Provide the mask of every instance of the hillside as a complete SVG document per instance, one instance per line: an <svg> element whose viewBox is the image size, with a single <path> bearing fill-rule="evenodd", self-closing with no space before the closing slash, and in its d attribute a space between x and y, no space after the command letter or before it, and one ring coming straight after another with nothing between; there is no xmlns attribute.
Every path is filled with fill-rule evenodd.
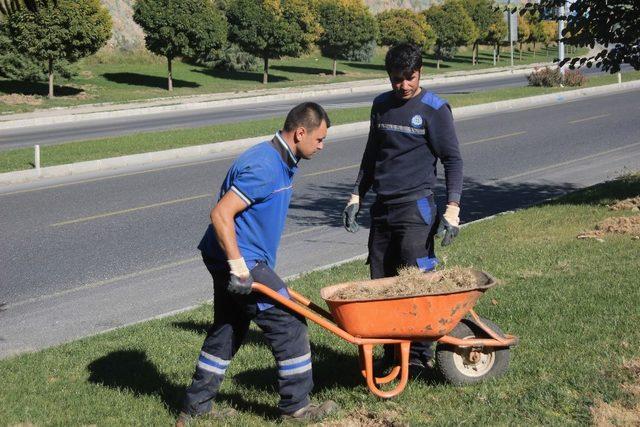
<svg viewBox="0 0 640 427"><path fill-rule="evenodd" d="M128 50L134 50L144 46L144 35L140 27L133 22L132 17L133 13L132 8L135 0L101 0L101 3L105 5L109 10L112 16L113 22L113 35L108 44L109 48L116 48ZM432 4L438 2L438 0L364 0L368 7L375 13L392 8L408 8L416 10L423 10L427 8Z"/></svg>

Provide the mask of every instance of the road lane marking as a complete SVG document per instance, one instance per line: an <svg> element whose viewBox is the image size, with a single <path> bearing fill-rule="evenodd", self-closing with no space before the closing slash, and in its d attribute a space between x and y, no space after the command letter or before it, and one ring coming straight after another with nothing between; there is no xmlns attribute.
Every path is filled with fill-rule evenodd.
<svg viewBox="0 0 640 427"><path fill-rule="evenodd" d="M201 256L194 257L163 264L147 269L87 284L57 292L12 303L6 305L6 309L16 307L30 303L42 301L77 292L115 283L120 281L134 278L148 274L176 267L201 260ZM319 230L329 226L316 226L295 232L284 234L283 238Z"/></svg>
<svg viewBox="0 0 640 427"><path fill-rule="evenodd" d="M111 179L145 174L146 173L162 171L179 168L222 161L236 158L238 156L226 156L226 157L200 161L176 165L155 168L142 171L120 174L77 181L52 185L36 188L4 193L0 193L0 197L10 195L33 192L37 191L57 188L79 184L87 183Z"/></svg>
<svg viewBox="0 0 640 427"><path fill-rule="evenodd" d="M199 256L190 258L164 264L154 267L136 272L114 277L113 278L87 284L57 292L12 303L7 305L6 308L12 308L26 304L45 300L84 290L95 288L105 285L111 284L119 281L138 277L147 274L171 268L176 267L196 261L201 260L202 256Z"/></svg>
<svg viewBox="0 0 640 427"><path fill-rule="evenodd" d="M210 197L214 197L210 194L204 194L185 198L172 200L128 209L100 214L56 223L49 225L55 227L72 224L89 221L102 218L138 211L146 209L169 205L189 201Z"/></svg>
<svg viewBox="0 0 640 427"><path fill-rule="evenodd" d="M497 182L510 180L535 173L541 172L552 169L591 159L603 156L604 155L640 146L640 142L620 147L575 159L535 169L505 177L488 181L484 184L489 184Z"/></svg>
<svg viewBox="0 0 640 427"><path fill-rule="evenodd" d="M319 175L338 171L350 169L355 168L360 166L359 162L358 164L353 164L348 166L331 169L302 175L304 177L316 176Z"/></svg>
<svg viewBox="0 0 640 427"><path fill-rule="evenodd" d="M610 116L612 114L607 113L607 114L598 115L576 120L571 121L567 122L570 124L574 124L583 122L593 120Z"/></svg>
<svg viewBox="0 0 640 427"><path fill-rule="evenodd" d="M326 228L328 227L323 225L324 226L316 226L305 229L295 232L293 232L282 235L282 238L295 236L298 235L303 234L321 229Z"/></svg>
<svg viewBox="0 0 640 427"><path fill-rule="evenodd" d="M463 143L460 145L465 146L473 145L479 143L491 141L507 138L514 136L522 135L528 133L525 131L519 131L521 132L516 132L508 134L491 137L486 138L472 141Z"/></svg>

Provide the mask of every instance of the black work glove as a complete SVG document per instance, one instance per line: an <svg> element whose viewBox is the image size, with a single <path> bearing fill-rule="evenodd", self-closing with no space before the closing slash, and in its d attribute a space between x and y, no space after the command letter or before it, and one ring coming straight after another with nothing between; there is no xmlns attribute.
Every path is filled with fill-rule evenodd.
<svg viewBox="0 0 640 427"><path fill-rule="evenodd" d="M352 194L350 199L345 208L343 212L343 224L346 230L353 233L358 232L359 226L356 220L360 209L359 196Z"/></svg>
<svg viewBox="0 0 640 427"><path fill-rule="evenodd" d="M253 278L250 273L247 278L241 278L233 274L230 274L229 284L228 282L227 290L232 293L243 295L247 295L251 293L252 289Z"/></svg>
<svg viewBox="0 0 640 427"><path fill-rule="evenodd" d="M459 217L460 207L453 205L447 205L445 212L441 219L437 232L438 237L442 238L441 246L448 246L459 233Z"/></svg>

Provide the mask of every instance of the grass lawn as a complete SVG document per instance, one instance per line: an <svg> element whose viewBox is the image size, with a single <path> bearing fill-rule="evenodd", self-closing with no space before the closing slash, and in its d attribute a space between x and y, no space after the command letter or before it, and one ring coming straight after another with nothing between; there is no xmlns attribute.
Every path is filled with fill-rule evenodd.
<svg viewBox="0 0 640 427"><path fill-rule="evenodd" d="M55 91L59 96L53 100L47 99L48 87L46 83L24 83L0 78L0 113L25 112L40 108L70 106L89 103L122 102L162 97L264 89L262 82L262 69L250 72L230 72L214 70L177 61L174 62L174 92L166 91L166 60L148 54L132 55L99 54L82 60L78 65L80 72L78 76L68 81L57 80ZM300 58L270 61L270 82L266 87L283 87L330 83L386 77L383 66L385 50L379 49L370 63L360 63L339 61L337 77L331 76L332 61L316 53ZM432 55L425 56L425 65L429 74L492 67L492 51L483 48L479 56L480 63L475 67L471 65L471 51L461 51L454 59L442 63L440 71L435 69L435 61ZM517 65L552 60L557 49L550 48L546 57L545 51L539 49L535 58L532 52L524 51L522 62L515 56ZM504 50L498 66L509 66L508 50ZM10 94L27 95L26 98L4 96Z"/></svg>
<svg viewBox="0 0 640 427"><path fill-rule="evenodd" d="M543 206L535 207L466 227L453 245L438 254L450 265L472 266L490 272L504 283L487 293L477 307L478 312L520 338L520 345L511 351L511 366L506 376L477 385L457 388L426 377L412 380L402 395L390 401L381 401L369 393L357 369L357 349L313 324L310 329L314 359L315 399L334 399L344 408L333 419L338 426L349 421L360 422L352 425L391 425L373 422L393 421L421 425L493 425L586 424L609 413L633 417L638 422L640 403L638 368L640 364L640 290L638 283L640 242L625 234L606 237L604 241L576 239L576 235L608 216L632 215L629 211L612 212L604 205L613 199L640 195L640 174L587 189ZM212 315L210 305L197 310L132 326L46 350L0 361L0 425L169 425L179 411L181 395L191 376L194 363ZM260 334L254 329L230 366L219 397L222 404L237 407L240 417L225 420L225 425L261 425L277 421L274 361ZM289 284L319 303L319 288L333 283L367 277L367 269L363 262L355 262L326 271L311 273ZM204 419L201 425L212 425L216 422ZM636 366L635 378L629 368Z"/></svg>
<svg viewBox="0 0 640 427"><path fill-rule="evenodd" d="M197 128L143 133L85 141L81 141L41 147L41 163L43 167L118 156L163 150L236 139L271 134L282 125L282 118L274 118L238 123L229 123ZM561 88L522 87L520 88L505 88L476 93L445 95L453 107L458 107L575 89L566 87ZM0 151L0 173L33 168L33 148ZM369 119L370 107L361 107L329 111L334 125L363 121ZM589 78L587 87L613 83L617 82L616 76L606 75ZM625 72L625 81L640 79L640 72Z"/></svg>

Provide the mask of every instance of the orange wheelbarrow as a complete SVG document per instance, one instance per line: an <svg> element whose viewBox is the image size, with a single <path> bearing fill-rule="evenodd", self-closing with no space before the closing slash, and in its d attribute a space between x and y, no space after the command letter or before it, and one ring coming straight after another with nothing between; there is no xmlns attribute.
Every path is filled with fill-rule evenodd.
<svg viewBox="0 0 640 427"><path fill-rule="evenodd" d="M330 313L298 293L288 288L291 300L262 284L253 282L253 290L261 293L328 330L345 340L358 346L360 369L371 392L382 398L391 398L401 393L407 385L409 370L409 350L411 341L437 341L435 357L435 367L446 381L456 385L470 384L503 374L508 368L510 347L517 345L517 337L505 334L493 323L478 316L472 308L485 291L495 285L495 279L483 272L474 270L474 274L483 276L485 284L474 289L430 295L361 300L338 300L331 297L340 289L351 285L355 282L339 284L321 289L321 296L328 305ZM373 365L373 349L375 345L394 344L397 363L388 374L382 377L375 377ZM384 286L397 278L386 278L366 281L367 286ZM391 390L383 390L379 386L395 381L399 376L399 380Z"/></svg>

